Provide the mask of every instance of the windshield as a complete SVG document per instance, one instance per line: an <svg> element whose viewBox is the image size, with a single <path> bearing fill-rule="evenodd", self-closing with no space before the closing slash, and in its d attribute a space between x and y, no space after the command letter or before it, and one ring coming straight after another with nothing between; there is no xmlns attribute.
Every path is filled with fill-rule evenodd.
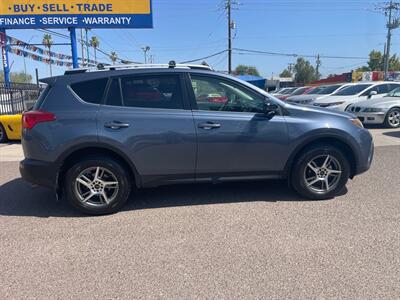
<svg viewBox="0 0 400 300"><path fill-rule="evenodd" d="M304 88L299 88L292 93L291 95L301 95L309 88L307 87L302 87Z"/></svg>
<svg viewBox="0 0 400 300"><path fill-rule="evenodd" d="M288 89L282 92L281 94L286 95L290 94L297 88L288 88Z"/></svg>
<svg viewBox="0 0 400 300"><path fill-rule="evenodd" d="M397 88L392 91L385 96L386 97L400 97L400 87L398 88Z"/></svg>
<svg viewBox="0 0 400 300"><path fill-rule="evenodd" d="M331 94L337 90L341 85L330 85L332 86L327 86L323 88L323 89L316 93L322 95L326 95Z"/></svg>
<svg viewBox="0 0 400 300"><path fill-rule="evenodd" d="M320 86L318 87L313 88L305 93L306 94L316 94L324 88Z"/></svg>
<svg viewBox="0 0 400 300"><path fill-rule="evenodd" d="M373 84L359 84L351 86L344 88L333 94L333 95L338 96L345 96L356 95L360 93L371 86Z"/></svg>

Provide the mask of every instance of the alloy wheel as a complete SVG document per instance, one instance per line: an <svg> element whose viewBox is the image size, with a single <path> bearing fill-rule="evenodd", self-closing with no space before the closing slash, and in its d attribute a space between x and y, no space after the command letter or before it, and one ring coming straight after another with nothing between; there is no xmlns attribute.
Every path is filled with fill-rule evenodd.
<svg viewBox="0 0 400 300"><path fill-rule="evenodd" d="M118 194L119 190L119 184L117 179L114 173L110 170L104 167L91 167L82 171L77 177L75 181L75 192L81 202L84 204L97 207L102 207L107 206L114 201Z"/></svg>
<svg viewBox="0 0 400 300"><path fill-rule="evenodd" d="M396 110L390 112L388 116L388 120L389 124L393 127L398 127L400 124L400 111Z"/></svg>
<svg viewBox="0 0 400 300"><path fill-rule="evenodd" d="M323 194L327 193L336 188L340 180L342 172L342 168L339 162L336 158L331 155L326 154L324 155L319 155L310 160L307 165L304 171L304 178L307 188L312 191L318 193Z"/></svg>

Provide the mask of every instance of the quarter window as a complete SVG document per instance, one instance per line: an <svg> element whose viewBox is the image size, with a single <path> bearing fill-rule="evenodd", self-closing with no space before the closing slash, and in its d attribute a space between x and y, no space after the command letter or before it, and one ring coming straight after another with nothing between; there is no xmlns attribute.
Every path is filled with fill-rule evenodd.
<svg viewBox="0 0 400 300"><path fill-rule="evenodd" d="M102 78L104 79L99 79L82 82L76 83L71 85L71 89L84 101L90 103L96 104L100 104L102 100L104 94L108 79L106 78Z"/></svg>
<svg viewBox="0 0 400 300"><path fill-rule="evenodd" d="M266 102L263 96L259 95L229 81L222 80L218 78L192 75L191 80L194 93L197 104L199 110L220 111L243 112L256 112L254 113L262 112Z"/></svg>

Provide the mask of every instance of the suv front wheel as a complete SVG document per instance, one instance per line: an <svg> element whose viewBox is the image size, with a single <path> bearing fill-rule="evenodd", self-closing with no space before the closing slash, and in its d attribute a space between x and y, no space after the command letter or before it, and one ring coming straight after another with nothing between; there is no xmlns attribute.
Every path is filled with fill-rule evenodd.
<svg viewBox="0 0 400 300"><path fill-rule="evenodd" d="M337 196L340 191L344 188L350 175L350 166L347 159L341 150L333 146L323 144L321 145L316 145L309 148L297 157L293 168L291 181L294 188L299 194L307 198L317 200L328 199Z"/></svg>
<svg viewBox="0 0 400 300"><path fill-rule="evenodd" d="M72 205L84 213L94 215L106 214L118 211L127 201L130 193L130 177L124 167L117 161L111 158L104 156L91 156L76 163L67 171L65 183L65 187L67 196Z"/></svg>

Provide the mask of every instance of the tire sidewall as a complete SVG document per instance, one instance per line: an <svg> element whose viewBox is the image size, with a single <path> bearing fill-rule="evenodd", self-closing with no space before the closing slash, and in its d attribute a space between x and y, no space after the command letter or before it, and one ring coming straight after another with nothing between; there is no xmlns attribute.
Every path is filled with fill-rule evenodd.
<svg viewBox="0 0 400 300"><path fill-rule="evenodd" d="M389 110L386 115L385 122L386 127L391 128L400 128L400 124L399 126L392 126L389 121L389 114L393 112L394 111L398 111L400 114L400 109L398 108L393 108Z"/></svg>
<svg viewBox="0 0 400 300"><path fill-rule="evenodd" d="M298 193L303 196L310 199L318 200L329 199L337 196L340 191L344 188L349 178L350 174L350 165L344 154L338 149L329 145L322 145L305 150L296 160L293 170L291 181L293 186ZM339 162L342 169L341 177L336 187L332 190L327 193L320 193L314 192L307 188L307 185L304 179L304 171L310 161L314 158L319 155L326 155L328 154L332 156Z"/></svg>
<svg viewBox="0 0 400 300"><path fill-rule="evenodd" d="M128 173L118 162L108 158L89 158L76 163L67 171L64 184L69 202L77 209L84 213L94 215L109 214L118 211L127 201L130 193L131 185ZM108 205L103 207L94 207L81 202L75 192L75 181L77 177L84 170L93 167L103 167L109 169L115 176L118 182L119 190L117 197Z"/></svg>

